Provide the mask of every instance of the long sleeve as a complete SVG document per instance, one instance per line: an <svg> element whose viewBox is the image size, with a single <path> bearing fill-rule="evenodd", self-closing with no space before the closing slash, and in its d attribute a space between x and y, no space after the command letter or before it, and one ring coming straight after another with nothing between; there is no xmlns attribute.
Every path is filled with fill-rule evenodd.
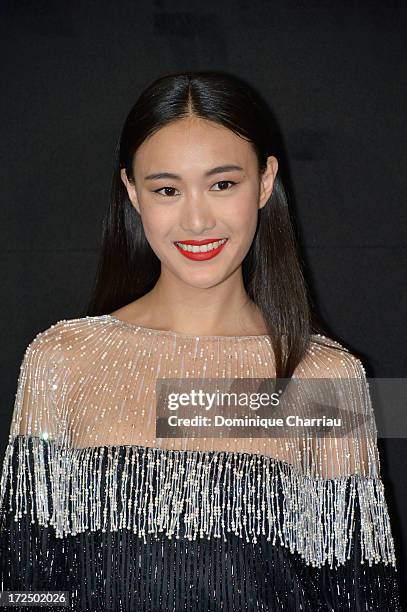
<svg viewBox="0 0 407 612"><path fill-rule="evenodd" d="M380 460L377 444L377 428L365 369L361 361L349 353L342 353L334 360L335 366L330 369L330 383L335 393L336 402L330 403L336 407L336 417L341 419L343 433L339 436L328 429L320 436L313 436L309 466L315 482L320 484L320 495L316 501L323 509L323 515L330 521L327 530L333 539L326 549L326 562L319 567L308 567L309 583L320 594L322 605L331 610L347 610L351 602L352 610L401 611L398 574L391 526L380 469ZM332 536L336 532L339 537Z"/></svg>
<svg viewBox="0 0 407 612"><path fill-rule="evenodd" d="M56 470L59 456L58 447L62 438L62 423L54 397L54 374L58 359L58 346L53 339L53 327L36 336L26 349L20 368L14 407L8 442L2 468L0 492L0 579L2 590L41 590L54 589L58 581L52 572L61 570L61 540L57 541L52 525L54 504L58 493L58 478Z"/></svg>

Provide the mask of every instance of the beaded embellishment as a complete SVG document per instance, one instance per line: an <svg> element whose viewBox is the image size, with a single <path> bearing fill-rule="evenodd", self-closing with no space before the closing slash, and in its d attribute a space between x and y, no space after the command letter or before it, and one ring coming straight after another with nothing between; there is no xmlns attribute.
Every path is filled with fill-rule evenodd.
<svg viewBox="0 0 407 612"><path fill-rule="evenodd" d="M360 439L322 441L311 448L305 439L164 439L154 438L154 382L157 377L273 377L273 354L267 336L217 337L196 337L174 332L162 332L124 323L108 315L61 321L37 335L27 348L21 366L12 423L1 477L0 511L6 498L17 522L25 513L44 527L52 525L58 538L87 531L129 529L145 540L146 535L163 533L170 539L224 538L229 531L256 544L259 534L300 554L306 563L313 566L344 564L349 557L354 531L355 503L361 512L361 562L396 565L394 545L380 470L374 419L367 420L365 436L368 451L362 456ZM373 415L364 369L360 361L334 341L323 337L331 346L319 345L316 337L299 372L304 376L356 378L360 382L355 405L369 416Z"/></svg>

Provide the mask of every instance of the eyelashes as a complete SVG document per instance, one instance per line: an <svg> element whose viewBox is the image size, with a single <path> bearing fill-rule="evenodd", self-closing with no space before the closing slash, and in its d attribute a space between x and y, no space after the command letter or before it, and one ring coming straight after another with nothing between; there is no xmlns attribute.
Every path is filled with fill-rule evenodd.
<svg viewBox="0 0 407 612"><path fill-rule="evenodd" d="M231 185L229 188L225 189L220 189L214 190L219 192L226 191L230 191L233 187L234 186L238 184L236 182L228 180L222 180L224 181L219 181L214 185L227 184L229 183ZM174 197L174 194L170 194L159 193L165 190L176 191L175 187L171 187L167 186L169 187L163 187L159 189L153 191L153 193L156 193L165 197Z"/></svg>

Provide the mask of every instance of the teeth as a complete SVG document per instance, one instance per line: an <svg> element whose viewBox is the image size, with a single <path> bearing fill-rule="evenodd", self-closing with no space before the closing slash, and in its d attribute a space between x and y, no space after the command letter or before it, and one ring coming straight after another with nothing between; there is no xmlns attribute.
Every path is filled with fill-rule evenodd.
<svg viewBox="0 0 407 612"><path fill-rule="evenodd" d="M216 248L220 245L225 243L227 239L225 239L218 241L201 246L193 245L187 245L179 243L176 243L179 247L185 251L197 253L198 252L207 252L212 250Z"/></svg>

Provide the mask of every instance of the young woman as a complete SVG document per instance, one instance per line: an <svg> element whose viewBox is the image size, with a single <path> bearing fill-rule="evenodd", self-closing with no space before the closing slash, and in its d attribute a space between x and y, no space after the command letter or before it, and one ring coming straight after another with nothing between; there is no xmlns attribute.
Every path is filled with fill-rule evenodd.
<svg viewBox="0 0 407 612"><path fill-rule="evenodd" d="M380 470L375 423L364 368L360 360L342 345L320 332L302 273L281 175L283 158L277 130L264 103L246 83L228 75L208 72L170 75L155 81L142 93L126 119L119 142L109 210L106 217L100 266L87 316L57 322L34 338L24 354L1 484L1 573L3 589L67 591L71 610L182 611L279 611L400 610L394 543ZM186 425L174 431L162 426L160 381L181 382L231 381L247 391L252 380L285 379L293 381L317 380L346 381L346 392L340 394L342 414L346 427L341 435L328 428L323 436L225 429L220 436L196 427L190 436Z"/></svg>

